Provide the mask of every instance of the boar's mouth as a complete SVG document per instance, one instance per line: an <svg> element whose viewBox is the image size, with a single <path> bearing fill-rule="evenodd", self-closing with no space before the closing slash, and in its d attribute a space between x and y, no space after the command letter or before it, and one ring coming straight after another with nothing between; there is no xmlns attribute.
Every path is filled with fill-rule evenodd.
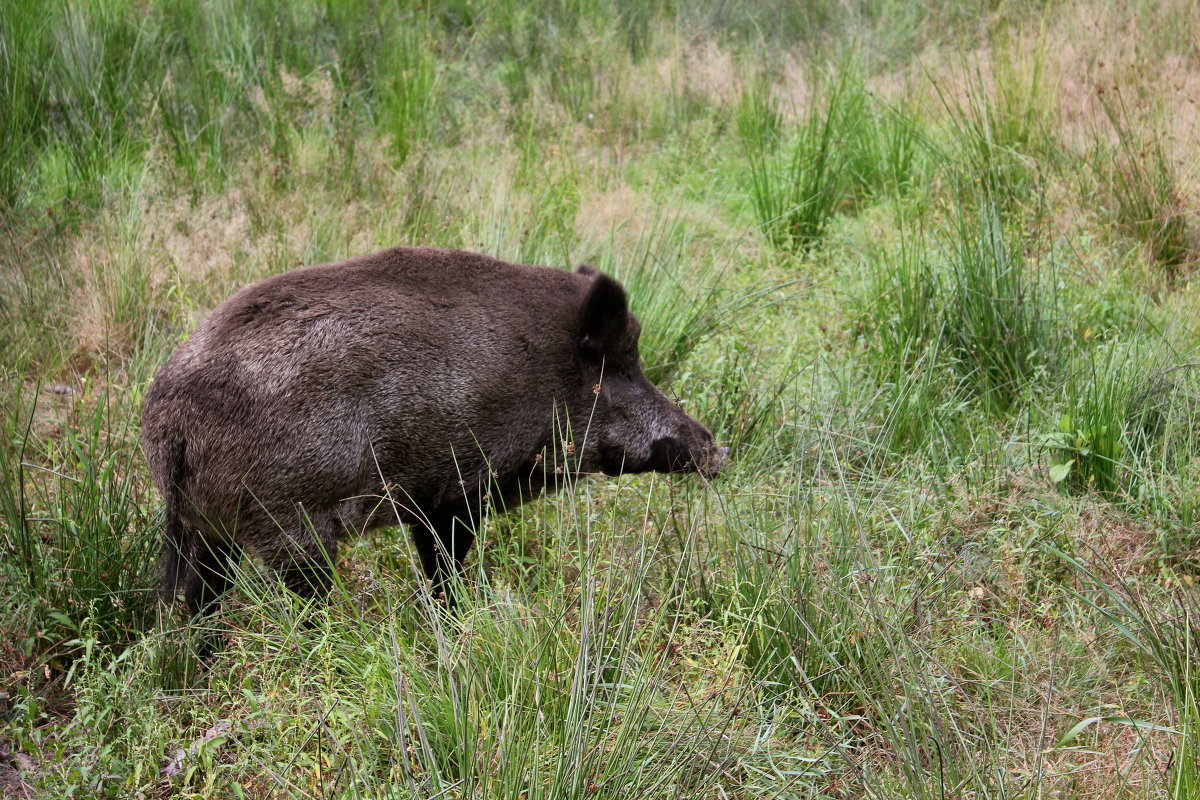
<svg viewBox="0 0 1200 800"><path fill-rule="evenodd" d="M649 468L655 471L667 473L698 472L706 478L713 478L718 474L726 458L728 448L720 448L710 441L704 443L699 447L690 447L684 442L674 437L665 437L654 442L651 449Z"/></svg>

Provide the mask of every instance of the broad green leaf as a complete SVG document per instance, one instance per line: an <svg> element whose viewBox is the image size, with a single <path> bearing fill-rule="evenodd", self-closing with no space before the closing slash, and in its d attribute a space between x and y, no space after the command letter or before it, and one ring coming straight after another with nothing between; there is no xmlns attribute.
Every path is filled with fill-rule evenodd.
<svg viewBox="0 0 1200 800"><path fill-rule="evenodd" d="M1068 730L1055 745L1056 748L1066 746L1075 739L1087 728L1097 723L1102 722L1131 726L1144 730L1182 735L1178 730L1152 723L1121 716L1087 717Z"/></svg>
<svg viewBox="0 0 1200 800"><path fill-rule="evenodd" d="M1050 478L1055 484L1063 482L1068 477L1073 466L1076 460L1072 459L1065 462L1051 465L1049 472Z"/></svg>

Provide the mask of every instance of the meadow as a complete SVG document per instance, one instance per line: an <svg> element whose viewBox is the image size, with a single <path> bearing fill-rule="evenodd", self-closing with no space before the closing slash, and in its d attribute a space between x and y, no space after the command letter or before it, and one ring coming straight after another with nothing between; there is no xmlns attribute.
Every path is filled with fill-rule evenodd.
<svg viewBox="0 0 1200 800"><path fill-rule="evenodd" d="M1200 8L1188 0L698 0L432 0L426 1L6 0L0 17L0 797L589 798L1200 798L1200 240ZM274 272L407 243L467 248L511 260L570 268L586 261L621 278L642 323L646 372L732 450L718 478L654 475L596 479L482 522L456 616L429 602L403 529L376 530L347 544L329 604L307 607L248 558L220 616L204 622L224 643L205 665L193 656L197 630L153 593L164 515L141 452L138 414L155 369L208 311L239 287Z"/></svg>

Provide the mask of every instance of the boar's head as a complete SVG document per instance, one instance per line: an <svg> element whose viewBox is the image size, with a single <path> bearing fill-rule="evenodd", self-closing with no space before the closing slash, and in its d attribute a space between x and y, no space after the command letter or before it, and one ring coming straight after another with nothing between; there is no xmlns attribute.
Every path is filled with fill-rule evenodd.
<svg viewBox="0 0 1200 800"><path fill-rule="evenodd" d="M698 472L707 477L716 476L728 450L716 447L711 433L666 396L643 374L638 349L640 323L629 310L626 294L617 281L585 264L577 271L593 280L581 306L579 341L580 365L590 407L580 408L588 422L580 466L584 471L598 470L610 475L643 472Z"/></svg>

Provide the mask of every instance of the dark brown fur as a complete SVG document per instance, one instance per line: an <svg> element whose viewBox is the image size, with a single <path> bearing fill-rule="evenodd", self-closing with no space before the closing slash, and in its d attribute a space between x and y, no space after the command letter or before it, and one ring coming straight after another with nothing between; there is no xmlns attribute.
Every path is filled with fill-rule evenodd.
<svg viewBox="0 0 1200 800"><path fill-rule="evenodd" d="M480 254L428 248L398 248L346 261L297 269L246 287L216 309L160 369L142 412L144 444L152 475L168 506L162 594L172 601L181 583L191 612L212 611L244 546L278 571L288 587L305 596L327 593L340 536L401 520L409 526L425 571L440 593L473 542L472 520L491 507L509 508L558 485L556 466L579 472L700 471L714 475L723 457L708 431L665 397L642 375L637 351L638 325L617 282L587 266L575 271L506 263Z"/></svg>

